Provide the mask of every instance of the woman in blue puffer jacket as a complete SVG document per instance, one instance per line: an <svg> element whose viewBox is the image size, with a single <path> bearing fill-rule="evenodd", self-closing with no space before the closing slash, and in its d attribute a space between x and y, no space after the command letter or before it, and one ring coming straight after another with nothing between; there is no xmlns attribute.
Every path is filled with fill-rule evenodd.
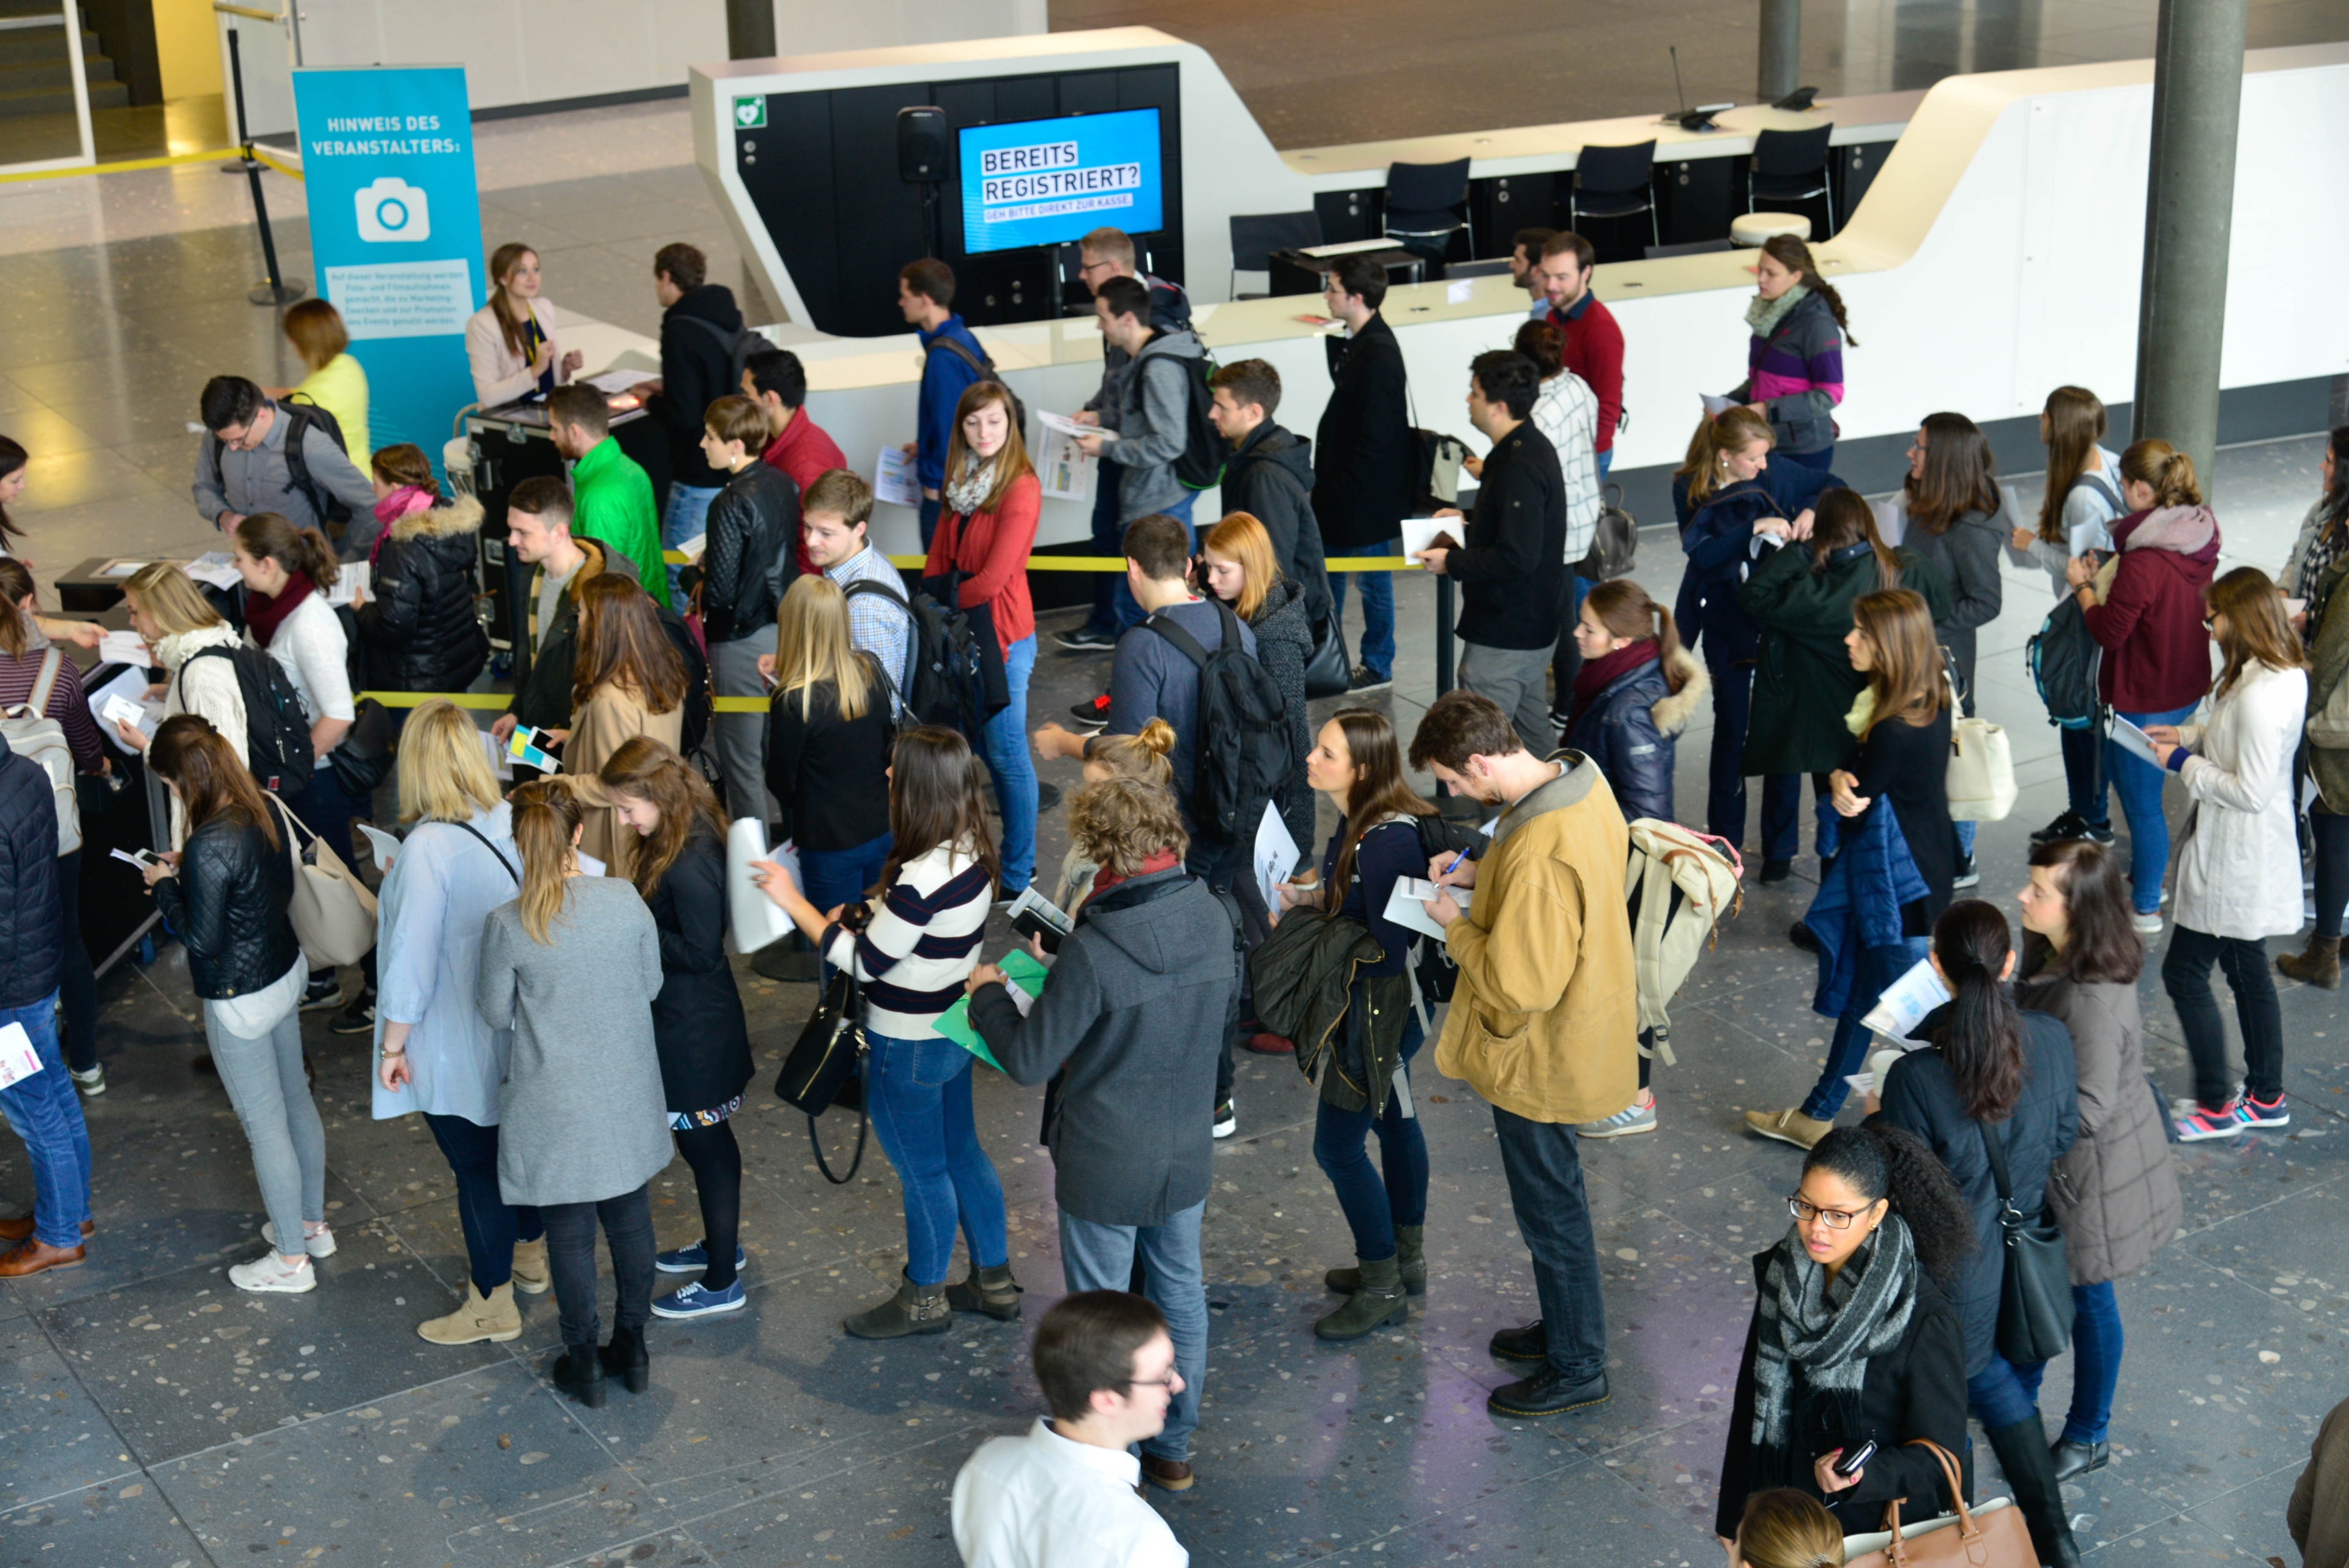
<svg viewBox="0 0 2349 1568"><path fill-rule="evenodd" d="M1699 648L1711 681L1714 720L1704 830L1743 849L1745 844L1746 785L1743 763L1761 629L1737 603L1737 589L1746 576L1756 519L1794 519L1826 487L1841 483L1833 475L1798 464L1769 462L1775 438L1766 418L1745 407L1733 407L1701 422L1672 486L1687 564L1673 614L1692 649ZM1765 777L1763 787L1763 881L1784 880L1798 845L1801 796L1800 775Z"/></svg>
<svg viewBox="0 0 2349 1568"><path fill-rule="evenodd" d="M1700 663L1680 646L1672 615L1629 578L1599 584L1587 597L1573 631L1584 660L1574 688L1573 721L1564 743L1598 763L1627 820L1644 817L1672 821L1676 739L1712 685Z"/></svg>

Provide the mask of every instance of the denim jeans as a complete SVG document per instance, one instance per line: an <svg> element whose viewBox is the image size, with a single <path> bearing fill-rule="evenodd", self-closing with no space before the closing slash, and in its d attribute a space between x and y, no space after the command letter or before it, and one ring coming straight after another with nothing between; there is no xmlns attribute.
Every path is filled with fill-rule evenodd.
<svg viewBox="0 0 2349 1568"><path fill-rule="evenodd" d="M995 1267L1008 1261L1007 1219L1000 1179L976 1132L971 1084L973 1055L949 1039L905 1040L867 1032L865 1096L872 1126L900 1179L908 1244L907 1276L917 1285L936 1285L947 1280L958 1220L975 1267Z"/></svg>
<svg viewBox="0 0 2349 1568"><path fill-rule="evenodd" d="M1608 449L1597 451L1595 456L1597 468L1599 478L1604 481L1609 474L1613 454L1611 445Z"/></svg>
<svg viewBox="0 0 2349 1568"><path fill-rule="evenodd" d="M2063 1440L2089 1446L2106 1440L2124 1350L2124 1333L2112 1281L2071 1287L2075 1311L2073 1337L2074 1383L2072 1401L2061 1436ZM2043 1362L2015 1368L2023 1391L2035 1404L2046 1364Z"/></svg>
<svg viewBox="0 0 2349 1568"><path fill-rule="evenodd" d="M1091 523L1091 535L1094 556L1112 558L1123 556L1123 525L1120 520L1119 468L1112 463L1097 463L1095 471L1095 493ZM1123 572L1102 572L1095 576L1092 610L1083 629L1113 638L1123 629L1119 615L1120 596L1132 603Z"/></svg>
<svg viewBox="0 0 2349 1568"><path fill-rule="evenodd" d="M615 1320L616 1328L642 1330L649 1319L655 1250L647 1187L642 1185L629 1192L600 1200L543 1206L540 1210L548 1245L549 1272L556 1296L563 1340L565 1346L595 1346L600 1338L595 1245L599 1220L610 1253L616 1287Z"/></svg>
<svg viewBox="0 0 2349 1568"><path fill-rule="evenodd" d="M2111 786L2117 794L2129 828L2132 906L2137 914L2158 913L2162 881L2166 872L2170 843L2163 805L2164 771L2124 750L2116 741L2106 740L2106 772ZM2118 713L2142 729L2150 724L2178 724L2189 717L2199 704L2191 703L2168 711Z"/></svg>
<svg viewBox="0 0 2349 1568"><path fill-rule="evenodd" d="M2234 997L2244 1048L2246 1093L2270 1103L2282 1094L2281 1072L2283 1052L2280 1007L2263 940L2222 938L2179 925L2174 927L2161 969L2163 985L2177 1011L2193 1065L2195 1095L2200 1107L2214 1110L2231 1100L2234 1085L2229 1068L2223 1025L2209 979L2214 961L2222 970Z"/></svg>
<svg viewBox="0 0 2349 1568"><path fill-rule="evenodd" d="M0 1091L0 1113L25 1146L35 1190L34 1238L53 1248L70 1249L83 1245L79 1226L90 1219L90 1146L78 1095L67 1076L55 1026L57 994L54 991L24 1007L0 1008L0 1025L23 1024L40 1061L41 1070Z"/></svg>
<svg viewBox="0 0 2349 1568"><path fill-rule="evenodd" d="M1551 1369L1568 1381L1578 1383L1599 1376L1606 1366L1604 1312L1595 1241L1572 1124L1532 1121L1495 1106L1493 1112L1511 1204L1530 1254Z"/></svg>
<svg viewBox="0 0 2349 1568"><path fill-rule="evenodd" d="M1108 628L1114 636L1146 619L1146 615L1133 596L1125 576L1120 572L1111 580L1111 601L1113 624ZM1192 524L1197 493L1185 491L1180 499L1164 509L1163 514L1176 518L1185 525L1188 552L1195 553L1198 546L1195 530ZM1133 519L1115 524L1115 541L1104 553L1111 556L1122 556L1123 532Z"/></svg>
<svg viewBox="0 0 2349 1568"><path fill-rule="evenodd" d="M1878 1001L1884 989L1924 957L1930 944L1926 938L1915 938L1861 950L1847 1002L1836 1025L1825 1069L1801 1107L1801 1114L1820 1120L1834 1120L1850 1090L1844 1079L1862 1070L1872 1032L1860 1022Z"/></svg>
<svg viewBox="0 0 2349 1568"><path fill-rule="evenodd" d="M1190 1436L1196 1428L1205 1378L1208 1328L1200 1249L1204 1200L1154 1226L1117 1226L1079 1219L1061 1209L1058 1220L1065 1284L1070 1292L1130 1290L1137 1256L1144 1274L1143 1293L1164 1316L1174 1350L1175 1367L1185 1386L1170 1400L1164 1429L1139 1444L1143 1454L1175 1462L1188 1461Z"/></svg>
<svg viewBox="0 0 2349 1568"><path fill-rule="evenodd" d="M846 849L817 850L801 846L800 857L805 896L820 911L864 899L878 880L892 845L891 836L885 832L867 843Z"/></svg>
<svg viewBox="0 0 2349 1568"><path fill-rule="evenodd" d="M279 1243L304 1235L304 1223L326 1220L324 1130L304 1072L299 1012L291 1008L265 1037L246 1037L232 1033L220 1021L215 1002L203 1003L206 1032L216 1070L251 1146L257 1186Z"/></svg>
<svg viewBox="0 0 2349 1568"><path fill-rule="evenodd" d="M1333 617L1341 635L1349 579L1357 580L1362 599L1363 628L1359 644L1359 663L1383 680L1392 677L1396 648L1392 573L1333 571L1328 573L1334 607ZM1396 556L1400 549L1400 537L1367 545L1328 552L1331 556L1381 557Z"/></svg>
<svg viewBox="0 0 2349 1568"><path fill-rule="evenodd" d="M2313 807L2308 815L2314 849L2313 864L2315 916L2313 933L2318 939L2339 939L2343 932L2344 908L2349 908L2349 816L2337 815Z"/></svg>
<svg viewBox="0 0 2349 1568"><path fill-rule="evenodd" d="M1706 814L1707 832L1744 850L1747 811L1747 782L1741 764L1750 722L1754 663L1743 662L1729 665L1709 664L1714 721L1711 746ZM1799 849L1800 774L1766 775L1762 782L1762 850L1764 860L1792 860Z"/></svg>
<svg viewBox="0 0 2349 1568"><path fill-rule="evenodd" d="M940 498L926 496L920 502L917 514L920 541L925 554L928 551L942 513L942 502Z"/></svg>
<svg viewBox="0 0 2349 1568"><path fill-rule="evenodd" d="M2039 1418L2035 1399L2035 1378L2026 1389L2023 1371L1993 1351L1987 1366L1965 1379L1969 1408L1987 1430L1992 1431Z"/></svg>
<svg viewBox="0 0 2349 1568"><path fill-rule="evenodd" d="M507 1205L502 1196L497 1169L499 1130L496 1126L481 1127L458 1116L424 1113L424 1119L455 1176L460 1215L471 1281L484 1296L511 1281L513 1249L517 1241L538 1241L544 1233L544 1224L536 1207Z"/></svg>
<svg viewBox="0 0 2349 1568"><path fill-rule="evenodd" d="M98 1065L96 1035L98 1000L94 968L81 933L79 912L80 849L58 858L57 875L63 924L63 944L59 992L65 1019L61 1047L66 1062L71 1070L86 1072Z"/></svg>
<svg viewBox="0 0 2349 1568"><path fill-rule="evenodd" d="M1027 696L1037 653L1037 638L1032 631L1006 650L1004 659L1009 699L1005 708L986 722L983 733L983 757L994 784L1002 822L1000 857L1003 887L1015 891L1028 888L1034 869L1039 794L1035 766L1026 731Z"/></svg>
<svg viewBox="0 0 2349 1568"><path fill-rule="evenodd" d="M338 856L347 867L356 865L351 823L354 818L371 820L373 805L370 799L355 799L345 791L331 765L315 768L306 788L298 799L287 803L298 820Z"/></svg>
<svg viewBox="0 0 2349 1568"><path fill-rule="evenodd" d="M672 484L660 524L660 542L664 551L678 549L685 541L705 532L707 512L719 493L719 487L701 487ZM671 602L682 610L683 605L678 587L682 567L673 564L666 566Z"/></svg>
<svg viewBox="0 0 2349 1568"><path fill-rule="evenodd" d="M2069 808L2093 826L2104 826L2109 821L2105 782L2097 764L2097 754L2102 733L2095 727L2059 728L2059 742L2064 766Z"/></svg>
<svg viewBox="0 0 2349 1568"><path fill-rule="evenodd" d="M1403 1084L1390 1091L1384 1110L1375 1119L1368 1109L1340 1110L1324 1098L1318 1104L1313 1151L1317 1162L1329 1179L1351 1229L1356 1257L1365 1260L1387 1259L1397 1255L1396 1227L1423 1224L1430 1168L1425 1141L1416 1111L1406 1115ZM1423 1042L1423 1032L1415 1012L1405 1023L1402 1052L1406 1066ZM1366 1152L1365 1137L1375 1130L1381 1149L1380 1169L1374 1170Z"/></svg>
<svg viewBox="0 0 2349 1568"><path fill-rule="evenodd" d="M1972 857L1979 825L1976 821L1961 819L1953 821L1954 835L1961 857L1968 858Z"/></svg>

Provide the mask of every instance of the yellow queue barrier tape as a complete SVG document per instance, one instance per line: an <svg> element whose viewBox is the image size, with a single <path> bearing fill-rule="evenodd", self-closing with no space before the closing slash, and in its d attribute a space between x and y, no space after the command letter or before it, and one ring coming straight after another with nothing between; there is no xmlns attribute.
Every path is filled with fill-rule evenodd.
<svg viewBox="0 0 2349 1568"><path fill-rule="evenodd" d="M1126 564L1123 557L1067 556L1030 556L1026 565L1030 571L1123 572ZM1368 572L1423 571L1422 563L1409 557L1346 557L1330 558L1325 565L1330 571ZM926 565L926 556L898 555L885 557L899 568L918 568ZM671 565L691 565L696 558L674 550L663 552L663 560Z"/></svg>
<svg viewBox="0 0 2349 1568"><path fill-rule="evenodd" d="M512 692L416 692L367 691L356 693L356 699L375 701L388 708L412 708L439 700L464 709L503 711L512 700ZM766 698L739 697L719 697L711 699L714 711L767 713L771 705Z"/></svg>
<svg viewBox="0 0 2349 1568"><path fill-rule="evenodd" d="M0 174L0 183L5 183L134 171L204 162L214 162L239 160L243 155L241 148L170 155L76 167ZM303 171L278 161L257 147L254 159L267 167L297 182L304 179Z"/></svg>

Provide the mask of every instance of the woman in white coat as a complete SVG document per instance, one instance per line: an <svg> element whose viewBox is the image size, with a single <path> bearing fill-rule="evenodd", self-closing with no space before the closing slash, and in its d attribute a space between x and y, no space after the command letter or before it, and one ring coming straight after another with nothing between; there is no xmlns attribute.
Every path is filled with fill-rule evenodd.
<svg viewBox="0 0 2349 1568"><path fill-rule="evenodd" d="M2162 971L2164 985L2179 1016L2194 1066L2196 1109L2177 1124L2182 1141L2231 1137L2248 1127L2282 1127L2290 1120L2281 1079L2282 1051L2281 1013L2263 944L2267 936L2298 931L2303 913L2292 798L2292 763L2305 715L2309 664L2272 580L2254 567L2238 567L2220 577L2206 591L2207 622L2225 660L2202 724L2147 729L2163 767L2178 774L2194 805L2179 849L2175 929ZM2234 996L2246 1054L2243 1090L2239 1098L2227 1064L2223 1027L2209 979L2214 961L2222 968Z"/></svg>
<svg viewBox="0 0 2349 1568"><path fill-rule="evenodd" d="M499 406L570 381L585 361L581 350L563 351L556 339L556 318L552 304L541 296L542 281L539 257L527 244L510 243L500 245L488 261L492 290L488 302L468 320L465 331L466 350L478 401L484 407Z"/></svg>

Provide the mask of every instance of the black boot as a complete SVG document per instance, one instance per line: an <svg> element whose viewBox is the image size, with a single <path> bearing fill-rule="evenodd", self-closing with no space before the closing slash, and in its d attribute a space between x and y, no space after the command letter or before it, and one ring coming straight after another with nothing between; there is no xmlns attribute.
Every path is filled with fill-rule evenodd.
<svg viewBox="0 0 2349 1568"><path fill-rule="evenodd" d="M1988 1431L1988 1437L2030 1533L2039 1562L2058 1568L2078 1568L2081 1559L2069 1523L2044 1428L2035 1415L2027 1420Z"/></svg>
<svg viewBox="0 0 2349 1568"><path fill-rule="evenodd" d="M570 1395L585 1407L596 1409L605 1404L606 1389L605 1370L595 1345L567 1346L564 1352L550 1360L547 1370L550 1379L558 1389Z"/></svg>
<svg viewBox="0 0 2349 1568"><path fill-rule="evenodd" d="M598 1352L601 1366L611 1379L621 1381L629 1393L642 1393L649 1386L648 1358L643 1329L615 1326L611 1342Z"/></svg>

